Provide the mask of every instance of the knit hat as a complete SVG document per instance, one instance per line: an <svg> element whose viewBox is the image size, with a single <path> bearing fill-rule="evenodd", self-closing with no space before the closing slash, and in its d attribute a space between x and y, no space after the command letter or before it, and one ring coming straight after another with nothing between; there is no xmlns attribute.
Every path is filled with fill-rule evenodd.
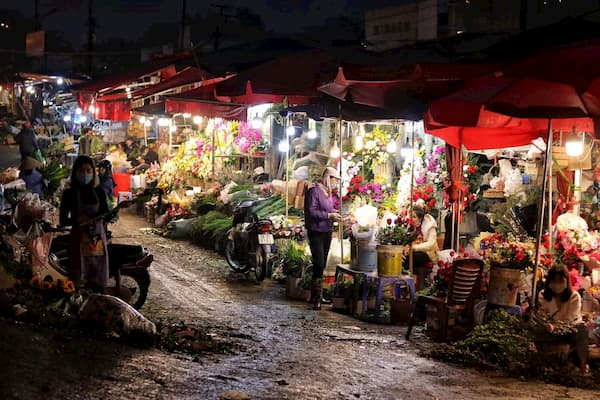
<svg viewBox="0 0 600 400"><path fill-rule="evenodd" d="M341 179L339 172L334 168L332 167L326 167L323 172L322 177L323 180L326 180L328 178L334 178Z"/></svg>

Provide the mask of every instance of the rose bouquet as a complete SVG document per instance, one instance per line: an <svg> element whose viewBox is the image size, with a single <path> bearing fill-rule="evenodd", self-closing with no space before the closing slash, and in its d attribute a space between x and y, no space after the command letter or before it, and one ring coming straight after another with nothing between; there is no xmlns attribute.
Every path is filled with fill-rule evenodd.
<svg viewBox="0 0 600 400"><path fill-rule="evenodd" d="M380 228L377 234L377 239L380 245L400 245L400 246L409 244L417 238L417 231L415 222L409 217L407 212L400 213L402 214L397 215L395 219L391 217L387 217L384 226Z"/></svg>
<svg viewBox="0 0 600 400"><path fill-rule="evenodd" d="M534 247L531 242L519 242L513 239L506 239L497 234L494 234L485 238L481 239L480 246L485 261L488 266L492 266L511 269L517 269L523 271L533 266L533 253Z"/></svg>

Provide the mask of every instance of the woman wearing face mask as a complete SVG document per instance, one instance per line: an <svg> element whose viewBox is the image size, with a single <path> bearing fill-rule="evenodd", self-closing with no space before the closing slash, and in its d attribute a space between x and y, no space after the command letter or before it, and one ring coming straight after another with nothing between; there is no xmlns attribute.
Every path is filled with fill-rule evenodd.
<svg viewBox="0 0 600 400"><path fill-rule="evenodd" d="M310 303L313 310L321 310L322 292L322 277L330 247L332 236L332 221L341 221L341 215L333 208L332 189L338 186L340 181L340 175L333 167L327 167L323 172L321 179L317 180L314 186L309 189L305 196L305 202L304 206L305 216L305 224L313 261L313 268Z"/></svg>
<svg viewBox="0 0 600 400"><path fill-rule="evenodd" d="M69 256L70 263L69 278L77 282L82 281L93 289L100 292L107 286L109 273L106 240L106 234L103 220L95 218L108 212L108 208L106 194L99 185L93 160L87 156L79 156L74 163L71 176L70 187L63 192L60 208L60 226L71 226L71 244Z"/></svg>
<svg viewBox="0 0 600 400"><path fill-rule="evenodd" d="M552 334L555 330L557 324L561 322L572 323L577 329L576 333L571 335L566 338L575 348L581 371L582 374L589 374L587 365L588 353L588 333L584 323L582 322L581 307L581 297L578 292L574 291L572 288L568 270L565 266L554 266L548 272L545 283L544 289L540 292L539 299L539 312L543 313L548 321L545 327Z"/></svg>

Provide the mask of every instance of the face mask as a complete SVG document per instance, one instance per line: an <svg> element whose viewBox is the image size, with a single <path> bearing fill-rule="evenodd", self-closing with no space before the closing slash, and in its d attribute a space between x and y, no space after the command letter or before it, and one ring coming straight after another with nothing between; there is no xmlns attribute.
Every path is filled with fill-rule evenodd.
<svg viewBox="0 0 600 400"><path fill-rule="evenodd" d="M564 283L551 283L549 286L549 287L555 294L559 294L563 292L567 287L568 286Z"/></svg>
<svg viewBox="0 0 600 400"><path fill-rule="evenodd" d="M93 174L78 174L77 177L78 182L83 185L87 185L91 182L93 178Z"/></svg>

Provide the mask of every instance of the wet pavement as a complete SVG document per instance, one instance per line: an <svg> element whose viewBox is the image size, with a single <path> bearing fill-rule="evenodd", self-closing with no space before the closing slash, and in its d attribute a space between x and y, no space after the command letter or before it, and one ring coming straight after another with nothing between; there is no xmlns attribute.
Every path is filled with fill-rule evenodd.
<svg viewBox="0 0 600 400"><path fill-rule="evenodd" d="M325 309L320 312L308 311L305 303L286 299L284 286L268 280L260 284L242 275L230 274L222 256L182 241L169 240L139 229L147 226L143 218L124 211L113 229L115 242L144 244L156 257L151 269L152 282L147 302L141 311L152 320L183 322L202 326L215 337L232 342L233 354L209 354L197 356L134 348L118 344L62 335L43 329L39 330L0 322L0 398L91 399L217 399L220 393L234 389L246 393L253 399L438 399L595 399L600 393L537 382L512 379L446 364L419 357L415 341L427 340L418 331L411 343L404 340L405 327L369 324Z"/></svg>

